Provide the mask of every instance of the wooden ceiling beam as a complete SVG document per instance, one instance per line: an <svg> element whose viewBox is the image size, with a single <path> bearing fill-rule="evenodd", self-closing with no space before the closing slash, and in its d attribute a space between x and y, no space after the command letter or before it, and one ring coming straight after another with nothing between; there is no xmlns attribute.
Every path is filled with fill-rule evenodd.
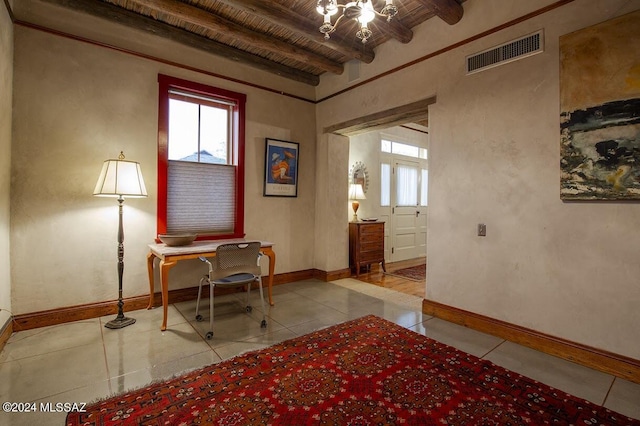
<svg viewBox="0 0 640 426"><path fill-rule="evenodd" d="M420 0L420 2L430 9L440 18L448 24L453 25L457 23L462 19L464 12L462 5L455 0Z"/></svg>
<svg viewBox="0 0 640 426"><path fill-rule="evenodd" d="M247 43L258 49L264 50L313 67L337 74L342 74L344 68L342 64L320 55L304 50L293 45L248 29L243 26L194 6L175 0L129 0L129 3L148 8L156 12L166 14L176 19L193 24L222 35L233 34L234 38L242 42Z"/></svg>
<svg viewBox="0 0 640 426"><path fill-rule="evenodd" d="M436 96L432 97L390 109L332 125L322 129L324 133L333 133L348 136L356 135L376 130L380 130L391 127L411 122L428 119L428 107L436 102Z"/></svg>
<svg viewBox="0 0 640 426"><path fill-rule="evenodd" d="M347 57L357 59L366 63L370 63L375 59L375 54L372 49L367 47L363 48L362 44L358 41L336 40L333 39L325 40L323 35L319 32L318 28L322 22L321 16L318 14L318 20L314 20L299 14L279 3L275 2L268 2L264 0L219 0L219 2L266 20L276 25L281 26L287 29L326 47Z"/></svg>
<svg viewBox="0 0 640 426"><path fill-rule="evenodd" d="M413 35L413 31L402 24L399 20L395 19L389 22L381 18L375 28L375 31L379 31L386 34L391 37L404 44L409 43L412 39Z"/></svg>
<svg viewBox="0 0 640 426"><path fill-rule="evenodd" d="M314 86L319 85L319 77L269 60L234 48L207 38L198 36L188 32L140 15L111 4L100 1L76 0L42 0L52 4L92 15L100 18L105 19L142 31L171 40L184 45L262 70L275 74L288 79Z"/></svg>

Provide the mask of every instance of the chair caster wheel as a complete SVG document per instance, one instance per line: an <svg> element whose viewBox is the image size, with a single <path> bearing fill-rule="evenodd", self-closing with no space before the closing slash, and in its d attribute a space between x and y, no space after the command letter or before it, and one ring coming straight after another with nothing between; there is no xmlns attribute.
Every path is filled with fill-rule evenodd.
<svg viewBox="0 0 640 426"><path fill-rule="evenodd" d="M266 320L262 320L261 324L261 328L265 328L267 327L267 323Z"/></svg>
<svg viewBox="0 0 640 426"><path fill-rule="evenodd" d="M202 315L196 315L195 319L197 320L195 321L201 322L203 319Z"/></svg>
<svg viewBox="0 0 640 426"><path fill-rule="evenodd" d="M213 336L213 332L209 331L211 332L209 332L206 334L206 338L207 340L211 340Z"/></svg>
<svg viewBox="0 0 640 426"><path fill-rule="evenodd" d="M250 313L251 311L252 313L252 306L246 306L246 312Z"/></svg>

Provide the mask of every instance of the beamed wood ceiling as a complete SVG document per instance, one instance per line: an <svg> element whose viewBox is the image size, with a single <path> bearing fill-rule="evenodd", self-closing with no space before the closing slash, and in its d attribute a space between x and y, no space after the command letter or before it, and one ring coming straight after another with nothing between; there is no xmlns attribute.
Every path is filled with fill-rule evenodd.
<svg viewBox="0 0 640 426"><path fill-rule="evenodd" d="M412 28L432 18L441 19L452 26L463 17L462 0L395 0L394 4L398 7L398 15L389 23L382 17L369 24L374 36L365 44L356 38L357 24L344 18L328 42L318 30L323 18L315 10L316 0L43 0L54 4L107 19L239 62L297 81L316 86L319 82L319 76L325 72L342 74L345 62L355 59L368 64L375 60L375 48L391 39L395 39L402 43L410 43L413 37ZM378 9L383 0L373 0Z"/></svg>

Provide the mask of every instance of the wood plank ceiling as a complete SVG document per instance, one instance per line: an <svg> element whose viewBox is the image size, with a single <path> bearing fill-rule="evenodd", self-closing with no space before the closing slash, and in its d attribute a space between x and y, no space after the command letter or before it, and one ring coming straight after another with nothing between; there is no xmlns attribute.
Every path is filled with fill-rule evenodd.
<svg viewBox="0 0 640 426"><path fill-rule="evenodd" d="M48 2L107 19L145 31L297 81L316 86L319 82L319 76L326 72L342 74L345 63L353 59L368 63L375 61L375 48L393 38L403 43L410 43L413 36L412 28L432 18L441 19L451 25L457 23L463 16L462 0L394 0L398 13L390 23L378 16L369 26L374 35L364 44L354 35L358 29L356 21L344 19L327 41L318 30L323 18L316 10L316 0L43 0ZM373 0L378 11L383 4L384 0Z"/></svg>

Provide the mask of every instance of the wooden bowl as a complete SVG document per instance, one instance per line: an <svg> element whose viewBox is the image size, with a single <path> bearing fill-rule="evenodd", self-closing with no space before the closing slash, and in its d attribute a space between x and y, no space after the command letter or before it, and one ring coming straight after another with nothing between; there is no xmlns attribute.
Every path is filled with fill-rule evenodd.
<svg viewBox="0 0 640 426"><path fill-rule="evenodd" d="M188 233L183 234L162 234L157 236L162 242L168 246L185 246L190 244L194 241L198 234Z"/></svg>

